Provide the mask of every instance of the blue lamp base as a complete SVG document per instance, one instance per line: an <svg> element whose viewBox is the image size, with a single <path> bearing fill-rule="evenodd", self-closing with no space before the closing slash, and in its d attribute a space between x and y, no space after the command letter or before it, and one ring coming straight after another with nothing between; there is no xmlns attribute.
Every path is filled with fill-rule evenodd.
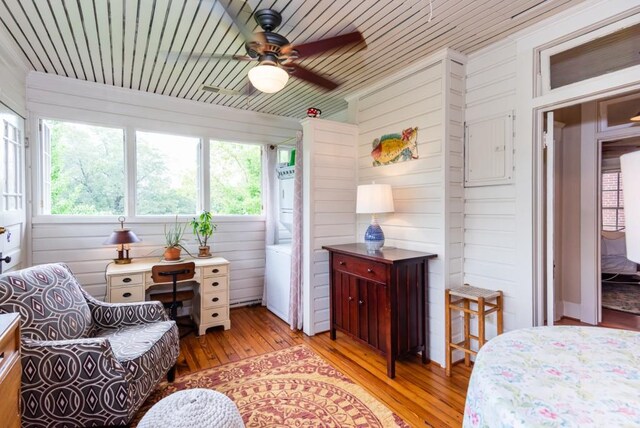
<svg viewBox="0 0 640 428"><path fill-rule="evenodd" d="M367 251L372 252L379 251L383 247L385 239L384 234L379 224L376 222L369 225L369 226L365 232L364 239L365 244L367 248Z"/></svg>

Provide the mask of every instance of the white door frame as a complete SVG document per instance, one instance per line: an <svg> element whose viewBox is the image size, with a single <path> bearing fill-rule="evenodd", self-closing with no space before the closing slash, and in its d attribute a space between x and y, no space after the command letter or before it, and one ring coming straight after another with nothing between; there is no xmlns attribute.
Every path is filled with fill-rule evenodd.
<svg viewBox="0 0 640 428"><path fill-rule="evenodd" d="M634 84L626 87L613 88L609 91L601 91L578 98L559 101L549 105L538 107L533 107L533 133L534 139L533 162L534 174L533 193L534 257L534 280L533 325L544 325L545 315L545 253L546 237L544 204L546 195L544 191L543 182L544 172L544 117L547 112L575 105L584 104L628 92L640 91L640 85ZM581 310L580 321L596 325L601 321L601 292L599 280L601 274L600 253L601 255L600 239L596 238L590 248L581 248ZM595 153L587 153L587 159L581 160L582 168L588 162L594 169L596 180L595 193L589 191L589 199L581 198L581 206L585 209L584 202L588 203L590 208L594 208L595 216L590 217L588 222L581 224L581 236L588 233L598 236L600 224L600 193L601 150L602 142L612 139L615 135L605 136L596 131L593 135L595 146Z"/></svg>

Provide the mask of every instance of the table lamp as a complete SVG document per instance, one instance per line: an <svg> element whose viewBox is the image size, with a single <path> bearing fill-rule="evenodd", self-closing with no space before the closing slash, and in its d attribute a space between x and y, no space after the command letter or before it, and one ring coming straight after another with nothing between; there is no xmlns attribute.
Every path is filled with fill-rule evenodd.
<svg viewBox="0 0 640 428"><path fill-rule="evenodd" d="M634 152L625 154L620 157L624 198L625 229L626 239L627 258L633 262L640 263L640 150Z"/></svg>
<svg viewBox="0 0 640 428"><path fill-rule="evenodd" d="M378 251L384 244L385 237L383 232L377 221L376 214L394 212L394 206L391 186L387 184L367 184L367 185L358 185L357 190L356 213L361 214L372 214L371 219L371 223L365 232L364 239L368 251L373 252Z"/></svg>
<svg viewBox="0 0 640 428"><path fill-rule="evenodd" d="M138 238L135 233L128 229L124 228L125 217L121 216L118 219L122 227L113 231L108 239L104 241L103 245L117 245L117 250L118 258L113 260L117 264L127 264L131 263L131 258L129 258L129 245L127 244L141 242L141 239Z"/></svg>

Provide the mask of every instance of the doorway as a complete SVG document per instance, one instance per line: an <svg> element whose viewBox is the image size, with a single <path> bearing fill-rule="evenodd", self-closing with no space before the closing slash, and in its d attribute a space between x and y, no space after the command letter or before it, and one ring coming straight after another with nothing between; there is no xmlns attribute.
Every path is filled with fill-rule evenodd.
<svg viewBox="0 0 640 428"><path fill-rule="evenodd" d="M544 113L544 143L541 148L539 173L543 183L538 200L543 205L540 214L542 231L539 236L543 245L543 265L544 293L537 297L542 300L538 315L548 326L565 316L594 326L600 323L636 328L640 327L640 278L637 274L637 265L624 258L624 203L620 179L619 155L640 149L640 124L635 124L629 120L640 107L640 93L632 93L573 105ZM635 308L634 303L622 302L638 291L638 315L627 315ZM614 269L612 263L617 263L626 270Z"/></svg>
<svg viewBox="0 0 640 428"><path fill-rule="evenodd" d="M640 266L627 258L626 249L626 235L624 203L624 188L621 175L620 156L640 150L640 128L638 135L625 138L603 141L601 145L601 184L600 188L601 236L601 292L602 324L640 330Z"/></svg>

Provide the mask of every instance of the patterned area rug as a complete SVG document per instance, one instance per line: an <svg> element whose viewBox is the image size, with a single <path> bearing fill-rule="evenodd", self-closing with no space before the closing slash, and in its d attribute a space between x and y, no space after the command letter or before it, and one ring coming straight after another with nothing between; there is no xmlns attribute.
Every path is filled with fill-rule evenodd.
<svg viewBox="0 0 640 428"><path fill-rule="evenodd" d="M634 314L636 315L640 315L640 285L603 282L602 285L602 306L606 308Z"/></svg>
<svg viewBox="0 0 640 428"><path fill-rule="evenodd" d="M404 421L367 392L329 364L304 344L179 377L173 384L162 382L147 400L134 419L133 427L152 405L175 391L192 388L208 388L224 393L236 403L247 427L365 427L370 428L409 427Z"/></svg>

